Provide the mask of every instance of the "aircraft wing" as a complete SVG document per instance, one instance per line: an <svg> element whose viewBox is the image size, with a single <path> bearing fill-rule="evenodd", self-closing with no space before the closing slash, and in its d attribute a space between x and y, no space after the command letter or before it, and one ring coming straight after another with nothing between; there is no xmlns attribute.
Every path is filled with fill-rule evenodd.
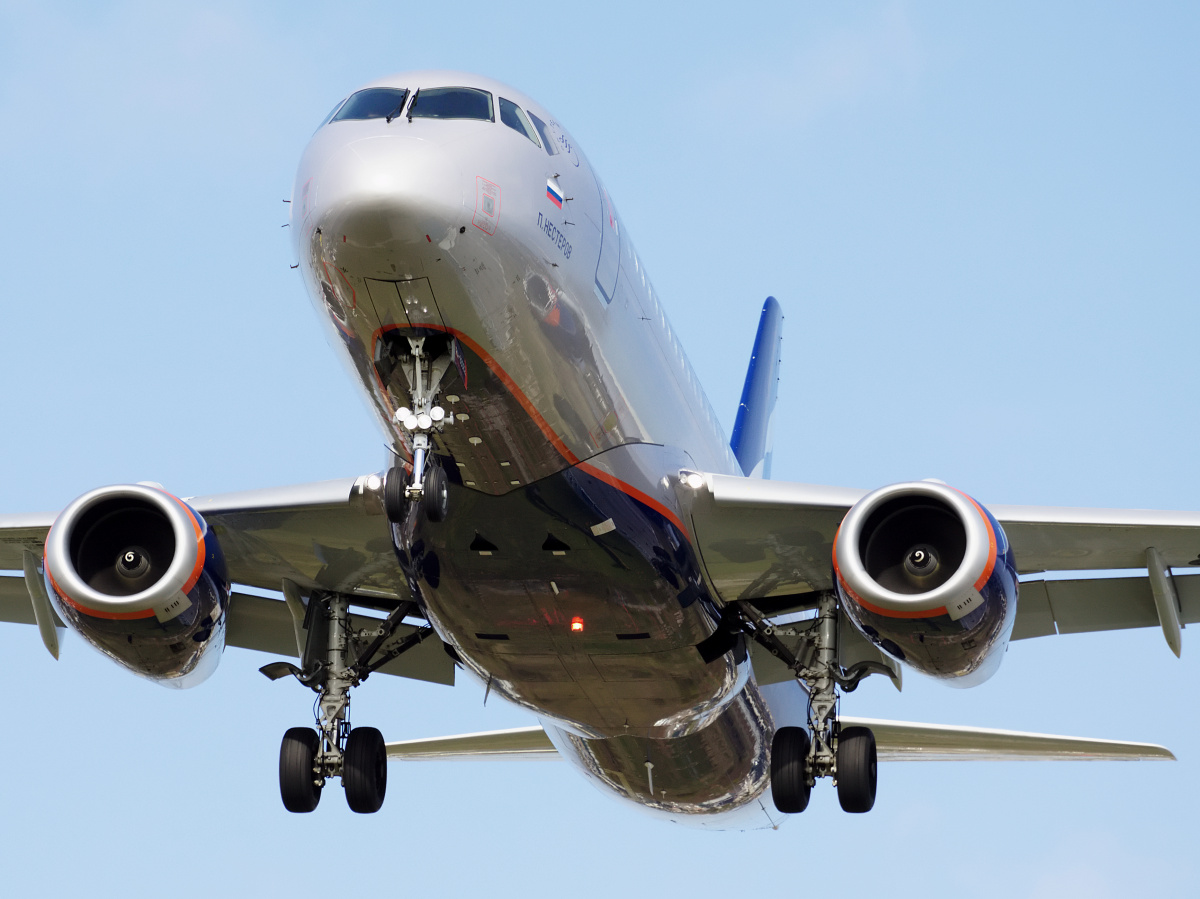
<svg viewBox="0 0 1200 899"><path fill-rule="evenodd" d="M202 515L219 538L232 583L278 591L283 579L290 579L304 590L326 589L364 597L408 599L408 590L397 567L388 527L378 492L369 489L369 476L353 478L184 499ZM33 550L40 558L46 534L58 513L0 516L0 570L21 570L23 549Z"/></svg>
<svg viewBox="0 0 1200 899"><path fill-rule="evenodd" d="M233 584L279 591L285 578L296 584L302 593L321 588L350 595L361 605L390 608L410 596L398 567L381 501L368 476L356 478L186 499L203 516L219 539ZM284 601L235 591L230 600L226 644L286 656L298 656L293 619ZM57 513L0 516L0 571L21 571L24 551L32 551L40 560L45 537ZM381 667L381 672L441 683L454 683L453 663L438 640L428 640ZM0 621L34 623L33 607L22 576L0 576ZM373 619L356 614L351 621L357 627L370 627ZM402 624L394 638L399 641L416 629Z"/></svg>
<svg viewBox="0 0 1200 899"><path fill-rule="evenodd" d="M1200 565L1200 513L1186 512L1017 506L988 506L1008 536L1023 576L1040 575L1036 580L1023 580L1013 638L1159 625L1169 632L1169 623L1162 620L1149 577L1042 579L1042 573L1148 568L1148 550L1154 548L1176 594L1178 624L1200 622L1200 580L1170 574L1171 569ZM832 588L830 559L834 537L845 513L869 491L707 474L692 503L691 522L711 585L725 601L748 599L772 613L803 604L800 594Z"/></svg>
<svg viewBox="0 0 1200 899"><path fill-rule="evenodd" d="M842 727L863 726L871 728L875 736L879 761L944 761L979 760L1002 761L1075 760L1174 760L1175 756L1164 747L1152 744L1070 737L992 729L882 720L841 716ZM560 757L541 726L447 737L389 742L387 746L388 758L404 760L552 759Z"/></svg>

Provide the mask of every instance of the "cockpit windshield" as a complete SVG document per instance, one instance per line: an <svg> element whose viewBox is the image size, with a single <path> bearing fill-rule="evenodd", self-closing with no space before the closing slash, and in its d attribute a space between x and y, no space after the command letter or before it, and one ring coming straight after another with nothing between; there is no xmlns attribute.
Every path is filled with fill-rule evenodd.
<svg viewBox="0 0 1200 899"><path fill-rule="evenodd" d="M408 95L407 89L387 88L369 88L353 93L329 121L356 120L382 118L398 115Z"/></svg>
<svg viewBox="0 0 1200 899"><path fill-rule="evenodd" d="M407 114L411 118L472 119L487 121L494 121L492 95L488 92L472 88L460 87L445 87L441 88L423 88L418 91Z"/></svg>

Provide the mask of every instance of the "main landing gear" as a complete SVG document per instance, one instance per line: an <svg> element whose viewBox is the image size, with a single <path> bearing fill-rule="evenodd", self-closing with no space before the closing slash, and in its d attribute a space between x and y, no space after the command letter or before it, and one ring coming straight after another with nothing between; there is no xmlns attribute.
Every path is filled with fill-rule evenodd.
<svg viewBox="0 0 1200 899"><path fill-rule="evenodd" d="M351 811L371 814L382 807L387 787L387 754L383 735L373 727L351 727L349 720L349 690L367 678L370 673L419 643L433 631L426 625L396 640L398 629L405 616L416 612L415 604L404 602L375 627L355 630L347 596L317 593L309 599L302 626L308 633L301 669L287 662L276 662L259 669L272 680L291 674L318 693L316 727L293 727L285 733L279 753L280 794L286 810L302 813L314 811L328 778L340 776Z"/></svg>
<svg viewBox="0 0 1200 899"><path fill-rule="evenodd" d="M451 364L451 353L447 350L432 360L425 352L425 337L408 337L410 354L404 364L411 390L410 407L400 407L393 417L396 424L410 435L412 450L411 478L403 467L394 467L388 472L384 488L384 505L389 520L396 524L404 519L411 503L418 503L430 521L442 522L448 514L448 487L445 473L436 461L430 461L433 434L454 423L454 416L434 402L442 378Z"/></svg>
<svg viewBox="0 0 1200 899"><path fill-rule="evenodd" d="M803 633L804 639L795 653L779 639L780 631L764 620L752 607L740 606L743 630L792 669L809 694L809 727L781 727L773 737L771 753L771 783L774 802L780 813L799 813L807 807L816 778L833 777L841 806L845 812L865 813L874 806L877 783L877 755L874 735L868 727L840 727L837 712L839 687L850 692L870 673L890 673L883 665L865 661L844 672L837 660L837 604L833 593L823 593L819 598L815 623Z"/></svg>

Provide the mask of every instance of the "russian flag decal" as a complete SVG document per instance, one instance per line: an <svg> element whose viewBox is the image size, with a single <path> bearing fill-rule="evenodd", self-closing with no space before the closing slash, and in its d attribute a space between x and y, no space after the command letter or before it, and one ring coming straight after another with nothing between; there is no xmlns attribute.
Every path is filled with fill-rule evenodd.
<svg viewBox="0 0 1200 899"><path fill-rule="evenodd" d="M548 178L546 193L547 197L557 208L561 209L564 198L563 194L556 184L552 180Z"/></svg>

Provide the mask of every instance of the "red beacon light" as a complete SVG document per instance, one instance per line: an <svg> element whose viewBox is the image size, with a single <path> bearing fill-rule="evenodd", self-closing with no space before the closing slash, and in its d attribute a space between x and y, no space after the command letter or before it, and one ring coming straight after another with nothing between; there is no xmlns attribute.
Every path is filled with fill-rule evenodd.
<svg viewBox="0 0 1200 899"><path fill-rule="evenodd" d="M572 618L570 628L572 633L582 633L584 630L584 620L580 617L577 616Z"/></svg>

